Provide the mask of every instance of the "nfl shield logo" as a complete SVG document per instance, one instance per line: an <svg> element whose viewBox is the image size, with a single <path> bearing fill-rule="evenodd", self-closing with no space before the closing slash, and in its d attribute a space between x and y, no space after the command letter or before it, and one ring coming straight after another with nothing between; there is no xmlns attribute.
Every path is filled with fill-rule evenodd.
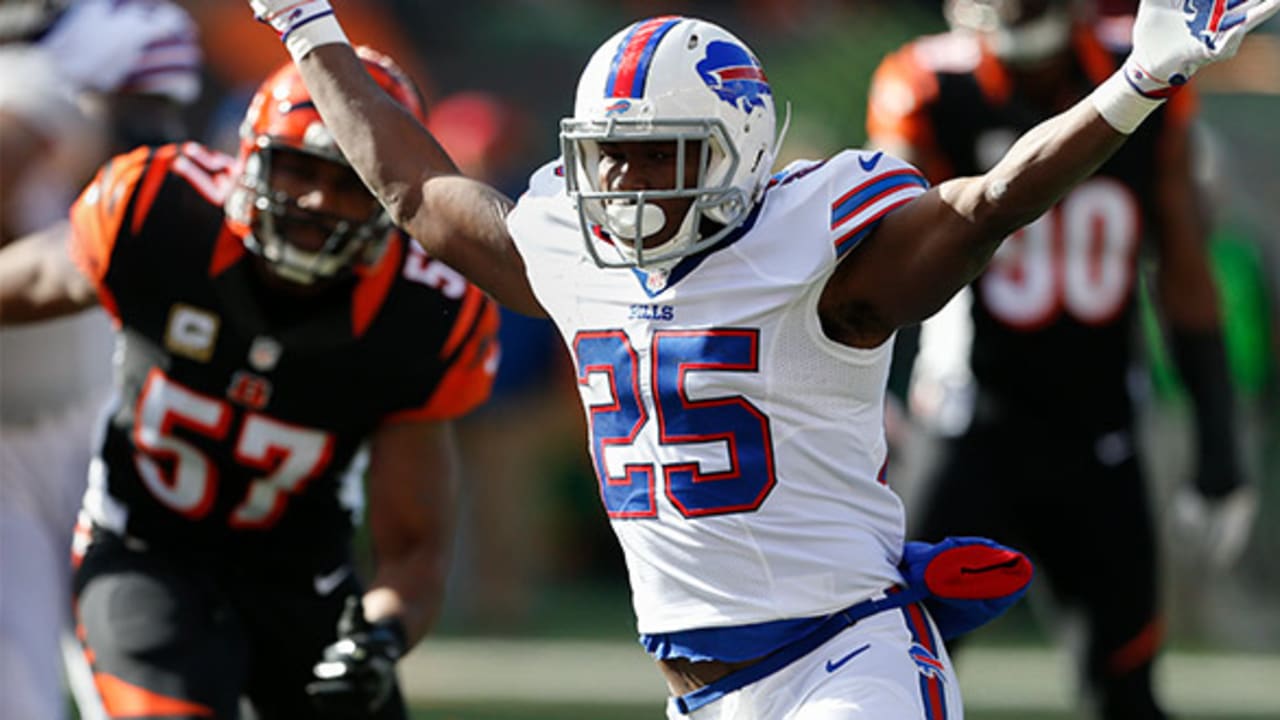
<svg viewBox="0 0 1280 720"><path fill-rule="evenodd" d="M662 290L666 287L669 277L667 273L661 270L648 273L645 279L645 283L649 292L658 292Z"/></svg>
<svg viewBox="0 0 1280 720"><path fill-rule="evenodd" d="M248 355L248 363L255 369L262 372L267 372L273 370L277 364L282 353L282 346L277 340L264 336L257 336L252 343Z"/></svg>

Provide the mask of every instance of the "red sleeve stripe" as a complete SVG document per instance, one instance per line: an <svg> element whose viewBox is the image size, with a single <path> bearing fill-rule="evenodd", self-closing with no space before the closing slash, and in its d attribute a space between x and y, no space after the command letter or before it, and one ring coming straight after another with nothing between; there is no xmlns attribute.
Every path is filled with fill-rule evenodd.
<svg viewBox="0 0 1280 720"><path fill-rule="evenodd" d="M860 243L878 224L883 217L914 199L915 195L900 199L884 207L835 240L837 257L842 257Z"/></svg>
<svg viewBox="0 0 1280 720"><path fill-rule="evenodd" d="M831 204L831 226L833 230L886 197L900 190L910 187L928 188L928 183L919 172L911 168L903 168L874 176L866 180L844 194Z"/></svg>

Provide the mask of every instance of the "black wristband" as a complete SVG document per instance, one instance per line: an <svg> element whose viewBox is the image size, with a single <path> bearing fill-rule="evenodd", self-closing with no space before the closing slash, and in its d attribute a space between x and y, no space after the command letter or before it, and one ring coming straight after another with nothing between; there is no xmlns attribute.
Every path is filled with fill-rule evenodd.
<svg viewBox="0 0 1280 720"><path fill-rule="evenodd" d="M1223 497L1239 485L1237 457L1233 389L1230 378L1222 336L1219 331L1191 331L1175 328L1171 335L1171 350L1184 384L1193 402L1201 472L1196 474L1200 492L1210 498ZM1210 467L1218 470L1205 473Z"/></svg>
<svg viewBox="0 0 1280 720"><path fill-rule="evenodd" d="M407 650L408 638L406 629L402 621L397 617L388 617L371 623L371 634L385 640L392 659L397 660L405 654Z"/></svg>

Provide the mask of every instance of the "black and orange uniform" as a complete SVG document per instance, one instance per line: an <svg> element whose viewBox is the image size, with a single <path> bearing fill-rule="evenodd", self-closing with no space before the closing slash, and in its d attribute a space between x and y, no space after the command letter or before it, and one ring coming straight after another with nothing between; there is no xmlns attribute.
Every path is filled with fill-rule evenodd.
<svg viewBox="0 0 1280 720"><path fill-rule="evenodd" d="M324 646L333 641L343 598L360 589L350 568L354 525L361 518L361 445L382 423L441 421L458 417L488 398L496 359L497 306L476 288L397 233L377 263L304 300L268 289L222 203L232 180L232 159L190 143L136 150L105 165L72 208L73 254L118 326L115 398L108 408L82 516L75 555L78 620L99 686L113 718L144 707L147 717L237 717L235 688L246 688L263 718L309 717L303 687ZM148 607L146 626L119 622L121 612ZM402 703L392 702L379 717L403 717ZM142 666L134 658L165 658Z"/></svg>
<svg viewBox="0 0 1280 720"><path fill-rule="evenodd" d="M973 334L969 362L977 392L972 423L962 435L948 440L938 469L928 481L913 536L937 541L949 535L981 535L1030 552L1058 599L1084 611L1089 625L1087 672L1107 718L1161 718L1150 689L1150 669L1160 638L1153 522L1137 456L1128 379L1133 367L1139 256L1159 228L1156 188L1161 147L1168 132L1185 132L1194 111L1195 96L1187 89L1156 112L1103 167L1037 220L1005 241L982 276L971 285ZM1124 56L1110 51L1093 31L1079 30L1071 42L1074 86L1063 87L1058 107L1037 107L1019 94L1009 72L975 36L956 32L919 39L887 57L877 71L867 121L872 137L911 147L932 182L986 172L1021 134L1089 92L1116 69Z"/></svg>

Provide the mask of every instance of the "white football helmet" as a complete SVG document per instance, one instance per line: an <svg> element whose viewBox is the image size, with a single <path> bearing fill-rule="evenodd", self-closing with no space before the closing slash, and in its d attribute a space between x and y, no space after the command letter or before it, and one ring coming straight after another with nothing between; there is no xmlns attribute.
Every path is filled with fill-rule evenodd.
<svg viewBox="0 0 1280 720"><path fill-rule="evenodd" d="M1084 13L1087 0L944 0L944 15L952 28L974 32L984 37L995 55L1006 63L1028 65L1037 63L1059 53L1068 46L1074 24Z"/></svg>
<svg viewBox="0 0 1280 720"><path fill-rule="evenodd" d="M721 27L705 21L677 16L661 16L638 22L612 36L593 54L579 81L573 117L561 121L561 140L568 194L575 200L587 250L599 267L653 267L671 263L714 245L745 220L762 194L771 172L777 146L775 104L771 89L758 59L744 43ZM600 142L673 141L678 145L674 188L614 192L599 185ZM685 218L664 218L661 210L647 201L669 198L692 198L693 204ZM681 223L676 236L659 246L644 248L644 238L672 221ZM600 236L607 237L618 251L617 258L602 257L597 248ZM698 162L696 186L686 188L684 181L687 162ZM702 235L703 218L718 224L714 232Z"/></svg>

